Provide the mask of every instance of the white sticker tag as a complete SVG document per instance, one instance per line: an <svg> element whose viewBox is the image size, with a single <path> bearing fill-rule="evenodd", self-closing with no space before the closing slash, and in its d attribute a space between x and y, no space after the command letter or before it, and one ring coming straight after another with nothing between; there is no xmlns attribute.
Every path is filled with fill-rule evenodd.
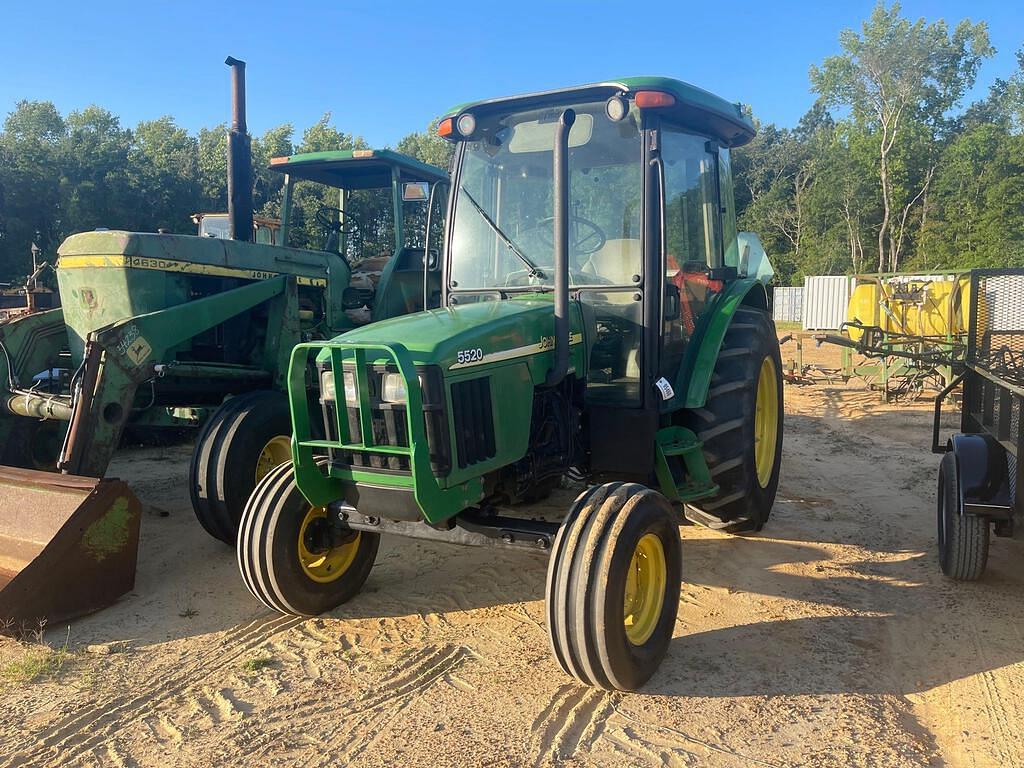
<svg viewBox="0 0 1024 768"><path fill-rule="evenodd" d="M655 384L661 394L663 400L668 400L674 397L674 391L669 381L663 377L658 379Z"/></svg>

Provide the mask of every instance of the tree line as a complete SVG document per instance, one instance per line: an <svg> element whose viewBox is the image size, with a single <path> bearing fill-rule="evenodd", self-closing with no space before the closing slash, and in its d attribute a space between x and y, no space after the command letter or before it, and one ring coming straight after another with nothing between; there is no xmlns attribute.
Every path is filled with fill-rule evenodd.
<svg viewBox="0 0 1024 768"><path fill-rule="evenodd" d="M1018 69L1008 78L994 81L983 99L964 106L963 97L975 84L981 63L994 54L984 22L961 21L951 28L943 21L909 20L897 5L878 4L859 30L845 30L839 35L840 53L810 68L810 87L818 98L793 129L759 122L756 140L733 154L739 225L760 235L776 267L779 284L799 283L804 275L1024 265L1024 47L1017 53ZM226 209L226 125L219 125L191 134L167 116L126 128L112 112L95 105L63 116L50 101L20 101L0 129L0 281L18 281L31 270L30 246L35 241L49 260L66 235L99 227L146 231L194 232L191 213ZM298 136L292 123L283 124L252 138L257 215L278 216L283 176L267 168L271 157L303 152L368 147L364 139L337 129L328 113ZM395 148L434 165L446 166L451 148L430 129L406 136ZM298 242L315 240L313 213L323 197L314 191L297 197Z"/></svg>

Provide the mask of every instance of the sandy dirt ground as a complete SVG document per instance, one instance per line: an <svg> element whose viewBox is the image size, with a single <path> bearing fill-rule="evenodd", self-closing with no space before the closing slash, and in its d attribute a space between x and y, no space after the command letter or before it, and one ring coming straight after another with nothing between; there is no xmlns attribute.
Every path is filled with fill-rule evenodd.
<svg viewBox="0 0 1024 768"><path fill-rule="evenodd" d="M986 578L978 584L955 584L942 579L936 562L933 509L938 458L930 454L930 404L882 406L876 393L853 386L788 387L783 477L772 520L762 534L737 538L694 527L683 527L684 581L675 636L663 667L643 692L625 695L582 688L561 674L550 655L543 620L544 559L524 555L386 539L365 590L330 616L309 620L268 613L243 588L231 550L205 536L191 514L185 483L189 447L139 449L122 452L112 473L130 480L145 504L137 588L112 608L66 627L48 627L46 641L70 650L63 667L30 683L0 681L0 766L142 766L243 765L490 766L1024 766L1024 543L996 538ZM16 665L39 648L0 639L0 665ZM550 503L569 504L573 493L564 490Z"/></svg>

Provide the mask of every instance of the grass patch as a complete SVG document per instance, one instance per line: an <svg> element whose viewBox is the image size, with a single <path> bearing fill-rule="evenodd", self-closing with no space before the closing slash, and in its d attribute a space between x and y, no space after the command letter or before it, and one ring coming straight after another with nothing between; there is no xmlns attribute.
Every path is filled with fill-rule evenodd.
<svg viewBox="0 0 1024 768"><path fill-rule="evenodd" d="M241 666L243 672L247 674L253 674L257 673L261 670L275 665L275 659L269 655L261 655L247 659Z"/></svg>
<svg viewBox="0 0 1024 768"><path fill-rule="evenodd" d="M71 628L62 646L54 649L42 642L41 631L38 642L29 647L22 658L0 666L0 682L13 685L23 685L56 677L73 656L68 647Z"/></svg>

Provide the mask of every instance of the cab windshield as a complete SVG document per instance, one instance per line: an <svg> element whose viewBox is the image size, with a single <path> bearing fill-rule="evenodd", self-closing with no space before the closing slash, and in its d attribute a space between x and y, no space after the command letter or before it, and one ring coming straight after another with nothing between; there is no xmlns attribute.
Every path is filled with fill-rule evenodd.
<svg viewBox="0 0 1024 768"><path fill-rule="evenodd" d="M605 115L605 101L565 105L487 118L480 123L473 140L465 143L454 203L451 243L450 287L455 290L544 289L553 287L553 150L557 120L567 106L578 115L569 135L570 207L568 215L570 286L634 285L641 272L640 230L641 226L642 150L639 114L634 108L616 123Z"/></svg>

